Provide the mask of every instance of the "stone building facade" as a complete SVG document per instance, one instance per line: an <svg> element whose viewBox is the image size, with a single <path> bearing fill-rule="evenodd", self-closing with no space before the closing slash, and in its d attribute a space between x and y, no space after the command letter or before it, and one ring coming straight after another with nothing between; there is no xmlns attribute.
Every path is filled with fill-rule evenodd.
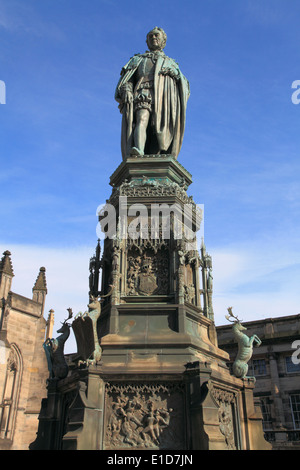
<svg viewBox="0 0 300 470"><path fill-rule="evenodd" d="M48 370L46 358L43 348L43 344L45 337L46 321L43 316L47 290L45 272L45 268L41 268L33 288L32 298L27 298L11 291L12 281L14 276L10 251L5 251L0 262L0 406L0 450L27 450L29 445L35 438L38 426L38 417L42 399L46 394L46 380L48 376Z"/></svg>
<svg viewBox="0 0 300 470"><path fill-rule="evenodd" d="M256 378L254 396L260 400L263 418L263 426L266 439L272 443L274 449L300 449L300 319L300 314L276 318L272 318L242 323L247 329L246 334L250 336L255 334L262 340L262 346L253 349L253 356L249 363L248 375ZM228 352L232 364L235 359L237 352L237 345L233 338L232 325L217 326L218 346Z"/></svg>

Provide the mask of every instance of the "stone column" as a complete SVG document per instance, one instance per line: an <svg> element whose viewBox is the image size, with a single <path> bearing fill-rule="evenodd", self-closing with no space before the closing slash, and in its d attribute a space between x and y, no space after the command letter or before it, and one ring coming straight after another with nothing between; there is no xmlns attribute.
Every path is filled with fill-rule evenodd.
<svg viewBox="0 0 300 470"><path fill-rule="evenodd" d="M210 378L212 373L210 365L205 363L195 362L187 366L186 375L189 381L190 421L191 438L193 450L225 450L225 439L220 430L219 409L210 392Z"/></svg>
<svg viewBox="0 0 300 470"><path fill-rule="evenodd" d="M67 432L63 437L63 450L102 450L103 440L103 421L104 413L105 385L97 370L97 366L90 366L85 380L78 383L78 393L71 406L68 413L68 425Z"/></svg>
<svg viewBox="0 0 300 470"><path fill-rule="evenodd" d="M36 440L29 445L29 450L60 450L61 428L65 424L61 422L62 412L61 414L62 406L62 395L58 390L58 379L49 379L47 387L47 398L42 400L42 404L39 419L39 426Z"/></svg>
<svg viewBox="0 0 300 470"><path fill-rule="evenodd" d="M252 377L242 379L244 386L241 392L242 403L240 413L243 418L242 420L244 424L244 450L271 450L272 446L265 440L262 425L262 415L260 405L254 401L253 392L255 381Z"/></svg>
<svg viewBox="0 0 300 470"><path fill-rule="evenodd" d="M284 412L281 394L280 391L280 386L278 370L277 361L277 355L272 351L272 347L270 347L269 352L269 361L271 380L271 386L273 402L274 403L275 421L274 429L276 432L276 441L283 442L287 440L286 430L283 425L284 421Z"/></svg>

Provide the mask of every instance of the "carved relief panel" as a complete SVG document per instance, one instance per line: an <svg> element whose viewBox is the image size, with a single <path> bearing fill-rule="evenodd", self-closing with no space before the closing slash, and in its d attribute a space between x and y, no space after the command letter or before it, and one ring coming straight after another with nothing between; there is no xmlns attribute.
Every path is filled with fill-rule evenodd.
<svg viewBox="0 0 300 470"><path fill-rule="evenodd" d="M167 295L169 291L169 253L167 249L162 249L155 252L146 249L138 251L132 249L128 251L127 266L127 295L143 295L148 296L153 294L158 295Z"/></svg>
<svg viewBox="0 0 300 470"><path fill-rule="evenodd" d="M184 392L183 384L171 383L126 384L108 383L106 389L105 444L105 449L164 449L173 450L186 448L185 439Z"/></svg>
<svg viewBox="0 0 300 470"><path fill-rule="evenodd" d="M236 418L236 405L237 407L236 399L237 401L236 393L226 390L212 386L211 389L211 393L219 409L218 414L219 424L219 428L225 439L226 449L231 450L235 450L239 447L238 444L238 438L239 432L238 428L239 424Z"/></svg>

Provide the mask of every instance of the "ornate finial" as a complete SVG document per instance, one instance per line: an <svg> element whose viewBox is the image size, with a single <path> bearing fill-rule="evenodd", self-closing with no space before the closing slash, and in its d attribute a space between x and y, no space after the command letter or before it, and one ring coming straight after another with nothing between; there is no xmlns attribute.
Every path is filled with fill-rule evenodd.
<svg viewBox="0 0 300 470"><path fill-rule="evenodd" d="M98 239L95 253L96 255L96 259L99 260L100 260L101 250L101 248L100 239Z"/></svg>
<svg viewBox="0 0 300 470"><path fill-rule="evenodd" d="M45 338L52 338L54 323L54 310L52 309L49 310L48 318L46 324L46 329Z"/></svg>
<svg viewBox="0 0 300 470"><path fill-rule="evenodd" d="M99 276L101 265L101 259L100 261L101 253L101 248L100 239L98 239L96 248L95 253L95 255L90 258L89 269L90 273L89 280L89 294L92 295L98 295Z"/></svg>
<svg viewBox="0 0 300 470"><path fill-rule="evenodd" d="M201 249L200 247L201 251L202 257L203 259L206 254L206 248L204 240L204 237L201 237Z"/></svg>
<svg viewBox="0 0 300 470"><path fill-rule="evenodd" d="M6 250L3 254L3 256L0 262L0 271L13 277L14 276L12 264L10 256L12 256L11 255L10 251Z"/></svg>
<svg viewBox="0 0 300 470"><path fill-rule="evenodd" d="M46 277L45 273L46 271L45 267L41 267L39 273L39 274L32 290L35 291L46 291L47 294L47 288Z"/></svg>

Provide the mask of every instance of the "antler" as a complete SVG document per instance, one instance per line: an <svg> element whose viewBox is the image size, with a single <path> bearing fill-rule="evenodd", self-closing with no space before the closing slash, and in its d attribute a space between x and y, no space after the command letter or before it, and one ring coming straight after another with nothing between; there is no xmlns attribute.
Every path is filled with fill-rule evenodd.
<svg viewBox="0 0 300 470"><path fill-rule="evenodd" d="M66 322L72 318L73 314L72 308L67 308L67 310L69 314L68 318L64 321Z"/></svg>
<svg viewBox="0 0 300 470"><path fill-rule="evenodd" d="M237 316L233 315L232 310L233 307L228 307L227 309L229 313L229 315L225 315L225 317L228 321L232 322L236 322L235 321L240 323L240 321ZM236 320L230 320L231 317L235 319Z"/></svg>
<svg viewBox="0 0 300 470"><path fill-rule="evenodd" d="M110 285L108 286L112 288L111 289L109 293L105 295L101 295L101 293L96 297L98 298L102 298L109 297L112 293L115 287L115 285Z"/></svg>
<svg viewBox="0 0 300 470"><path fill-rule="evenodd" d="M65 325L68 321L69 320L72 318L73 314L73 312L71 308L67 308L67 310L69 314L67 319L65 320L63 320L65 321L60 323L63 325Z"/></svg>

